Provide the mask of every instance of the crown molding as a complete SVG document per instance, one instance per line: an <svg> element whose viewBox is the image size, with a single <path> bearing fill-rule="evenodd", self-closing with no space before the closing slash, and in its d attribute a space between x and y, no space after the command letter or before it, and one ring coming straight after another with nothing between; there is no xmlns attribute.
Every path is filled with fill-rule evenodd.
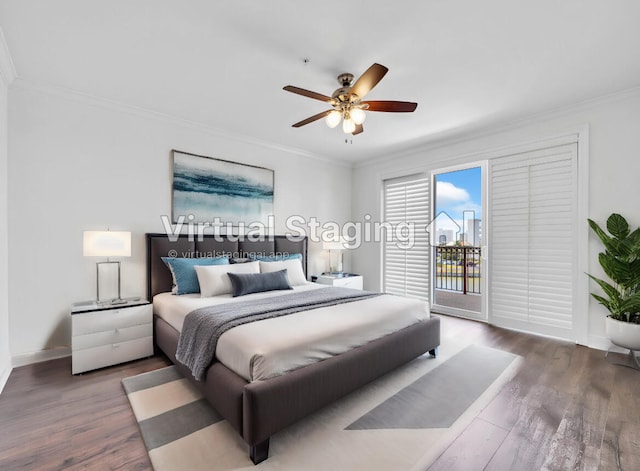
<svg viewBox="0 0 640 471"><path fill-rule="evenodd" d="M285 153L298 157L306 158L347 168L352 168L351 162L346 162L292 147L283 145L241 134L228 131L214 126L161 112L105 98L81 91L16 77L13 83L13 88L57 97L90 106L98 107L164 123L194 130L214 136Z"/></svg>
<svg viewBox="0 0 640 471"><path fill-rule="evenodd" d="M10 52L3 33L0 27L0 79L4 82L7 87L17 78L17 74L15 68Z"/></svg>
<svg viewBox="0 0 640 471"><path fill-rule="evenodd" d="M599 106L625 100L632 97L640 95L640 85L634 87L591 98L567 105L560 106L547 110L527 115L516 119L489 124L475 129L463 129L444 132L437 137L433 137L427 142L423 142L406 148L400 152L369 160L354 162L354 169L372 166L394 159L401 159L422 152L429 152L441 149L457 144L495 135L538 123L544 120L556 119L574 113L578 113Z"/></svg>

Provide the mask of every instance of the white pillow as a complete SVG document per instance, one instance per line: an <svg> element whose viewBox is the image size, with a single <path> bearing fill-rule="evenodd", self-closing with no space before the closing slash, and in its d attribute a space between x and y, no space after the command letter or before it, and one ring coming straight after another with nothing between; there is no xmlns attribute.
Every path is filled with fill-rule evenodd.
<svg viewBox="0 0 640 471"><path fill-rule="evenodd" d="M296 286L308 284L302 268L301 260L297 259L292 259L288 260L270 262L260 261L260 272L265 273L277 271L284 269L287 269L287 274L291 285Z"/></svg>
<svg viewBox="0 0 640 471"><path fill-rule="evenodd" d="M260 266L258 261L252 262L224 265L194 266L200 287L201 297L209 297L224 294L229 294L233 291L231 282L228 273L260 273Z"/></svg>

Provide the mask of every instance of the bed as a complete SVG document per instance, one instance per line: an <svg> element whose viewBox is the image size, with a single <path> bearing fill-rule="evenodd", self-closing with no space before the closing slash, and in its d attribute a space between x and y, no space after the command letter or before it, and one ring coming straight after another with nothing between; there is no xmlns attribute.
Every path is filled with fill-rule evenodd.
<svg viewBox="0 0 640 471"><path fill-rule="evenodd" d="M161 294L172 290L172 276L161 257L201 257L224 256L241 259L251 255L302 254L301 263L306 277L307 263L307 238L290 239L285 236L273 236L264 240L240 240L234 237L205 236L201 239L181 235L171 239L165 234L147 234L147 264L148 296L151 301L158 295L154 308L154 330L156 346L166 354L187 378L191 380L218 412L234 427L249 446L250 459L256 464L268 458L270 436L319 409L403 364L427 352L434 357L440 342L440 323L438 317L430 315L411 324L343 352L280 374L256 380L229 367L217 359L210 364L202 381L197 381L190 370L175 358L180 334L175 321L165 319L157 315L161 308L160 299L170 296ZM367 300L350 302L354 307ZM314 285L300 289L315 289Z"/></svg>

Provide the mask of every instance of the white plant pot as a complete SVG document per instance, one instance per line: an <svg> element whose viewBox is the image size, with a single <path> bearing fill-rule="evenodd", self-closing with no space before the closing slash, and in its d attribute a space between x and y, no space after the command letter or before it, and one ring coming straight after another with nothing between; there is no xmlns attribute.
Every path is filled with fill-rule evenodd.
<svg viewBox="0 0 640 471"><path fill-rule="evenodd" d="M640 324L637 324L619 321L607 316L605 325L606 329L606 335L612 343L620 347L636 351L640 351Z"/></svg>

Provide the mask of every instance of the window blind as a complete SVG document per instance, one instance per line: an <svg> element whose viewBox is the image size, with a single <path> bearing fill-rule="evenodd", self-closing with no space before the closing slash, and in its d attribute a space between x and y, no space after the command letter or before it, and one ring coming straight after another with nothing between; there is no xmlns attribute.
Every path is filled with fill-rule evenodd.
<svg viewBox="0 0 640 471"><path fill-rule="evenodd" d="M427 175L421 174L384 181L383 218L388 225L383 243L383 288L386 293L416 298L428 301L430 280L429 263L430 254L429 237L426 228L430 221L430 181Z"/></svg>
<svg viewBox="0 0 640 471"><path fill-rule="evenodd" d="M574 282L577 264L577 144L570 144L492 160L490 179L490 210L491 230L489 292L490 320L497 325L570 339L574 338Z"/></svg>

